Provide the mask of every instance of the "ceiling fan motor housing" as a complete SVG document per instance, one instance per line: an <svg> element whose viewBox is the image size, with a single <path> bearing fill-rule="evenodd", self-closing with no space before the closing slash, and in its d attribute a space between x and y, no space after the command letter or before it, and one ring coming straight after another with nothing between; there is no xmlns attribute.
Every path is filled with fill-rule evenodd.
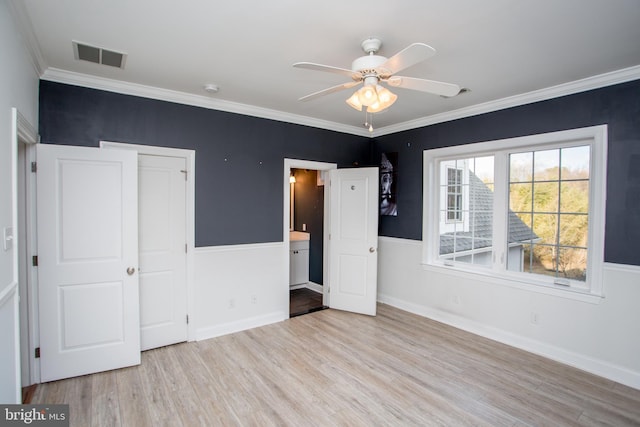
<svg viewBox="0 0 640 427"><path fill-rule="evenodd" d="M352 62L352 71L359 73L363 76L361 77L374 76L378 76L376 69L387 61L387 58L382 56L376 55L366 55L358 58Z"/></svg>

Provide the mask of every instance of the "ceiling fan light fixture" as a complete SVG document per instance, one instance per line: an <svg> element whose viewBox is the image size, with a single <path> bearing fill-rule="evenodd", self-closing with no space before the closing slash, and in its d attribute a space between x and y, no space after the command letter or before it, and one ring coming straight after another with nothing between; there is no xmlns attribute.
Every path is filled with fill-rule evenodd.
<svg viewBox="0 0 640 427"><path fill-rule="evenodd" d="M371 105L367 107L367 112L371 113L375 113L380 112L386 109L395 103L397 96L387 89L380 85L376 86L377 97L378 101Z"/></svg>
<svg viewBox="0 0 640 427"><path fill-rule="evenodd" d="M351 97L346 100L346 103L350 106L358 111L362 111L362 104L360 103L358 91L356 91Z"/></svg>
<svg viewBox="0 0 640 427"><path fill-rule="evenodd" d="M357 92L360 103L365 106L369 106L372 105L378 101L377 96L376 90L374 85L366 85L357 91Z"/></svg>

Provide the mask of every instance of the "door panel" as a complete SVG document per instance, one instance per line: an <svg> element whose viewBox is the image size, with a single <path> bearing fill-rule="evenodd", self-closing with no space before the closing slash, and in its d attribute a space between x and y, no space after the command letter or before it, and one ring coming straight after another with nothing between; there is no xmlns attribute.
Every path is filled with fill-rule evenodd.
<svg viewBox="0 0 640 427"><path fill-rule="evenodd" d="M41 381L48 381L139 364L140 358L137 234L137 153L117 151L108 152L94 148L47 145L37 145L37 163L38 294L39 302L41 365Z"/></svg>
<svg viewBox="0 0 640 427"><path fill-rule="evenodd" d="M138 159L139 197L139 241L140 275L141 345L142 351L187 340L186 255L185 251L186 239L186 182L185 178L186 162L184 158L139 154Z"/></svg>
<svg viewBox="0 0 640 427"><path fill-rule="evenodd" d="M329 247L330 259L329 267L330 307L370 315L376 315L377 287L377 250L378 208L378 168L358 168L356 169L339 169L330 171L331 187L331 210Z"/></svg>

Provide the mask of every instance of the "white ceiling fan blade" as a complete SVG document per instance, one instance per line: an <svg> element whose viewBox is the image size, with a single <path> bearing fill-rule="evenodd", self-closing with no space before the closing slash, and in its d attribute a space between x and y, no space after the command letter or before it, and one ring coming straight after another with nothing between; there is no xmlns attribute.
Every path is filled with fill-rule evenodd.
<svg viewBox="0 0 640 427"><path fill-rule="evenodd" d="M423 61L435 55L436 51L435 49L428 45L423 43L413 43L387 60L387 61L378 68L388 70L390 74L394 74L415 64Z"/></svg>
<svg viewBox="0 0 640 427"><path fill-rule="evenodd" d="M408 77L395 76L388 79L387 82L391 87L397 87L431 93L447 97L453 97L460 93L461 87L455 84L423 79Z"/></svg>
<svg viewBox="0 0 640 427"><path fill-rule="evenodd" d="M299 62L293 64L294 67L318 71L328 72L340 74L348 77L354 79L360 75L352 71L352 70L336 67L326 65L307 62Z"/></svg>
<svg viewBox="0 0 640 427"><path fill-rule="evenodd" d="M361 82L349 82L335 86L316 92L310 94L303 97L299 98L299 101L307 101L315 99L322 96L326 95L346 89L353 87L359 84Z"/></svg>

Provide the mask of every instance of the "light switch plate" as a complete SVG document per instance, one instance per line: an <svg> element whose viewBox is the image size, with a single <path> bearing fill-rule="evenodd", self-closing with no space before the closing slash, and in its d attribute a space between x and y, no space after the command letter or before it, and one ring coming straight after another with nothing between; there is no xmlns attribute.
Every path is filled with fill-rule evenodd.
<svg viewBox="0 0 640 427"><path fill-rule="evenodd" d="M3 247L5 251L10 251L13 247L13 228L11 227L4 227L3 230Z"/></svg>

